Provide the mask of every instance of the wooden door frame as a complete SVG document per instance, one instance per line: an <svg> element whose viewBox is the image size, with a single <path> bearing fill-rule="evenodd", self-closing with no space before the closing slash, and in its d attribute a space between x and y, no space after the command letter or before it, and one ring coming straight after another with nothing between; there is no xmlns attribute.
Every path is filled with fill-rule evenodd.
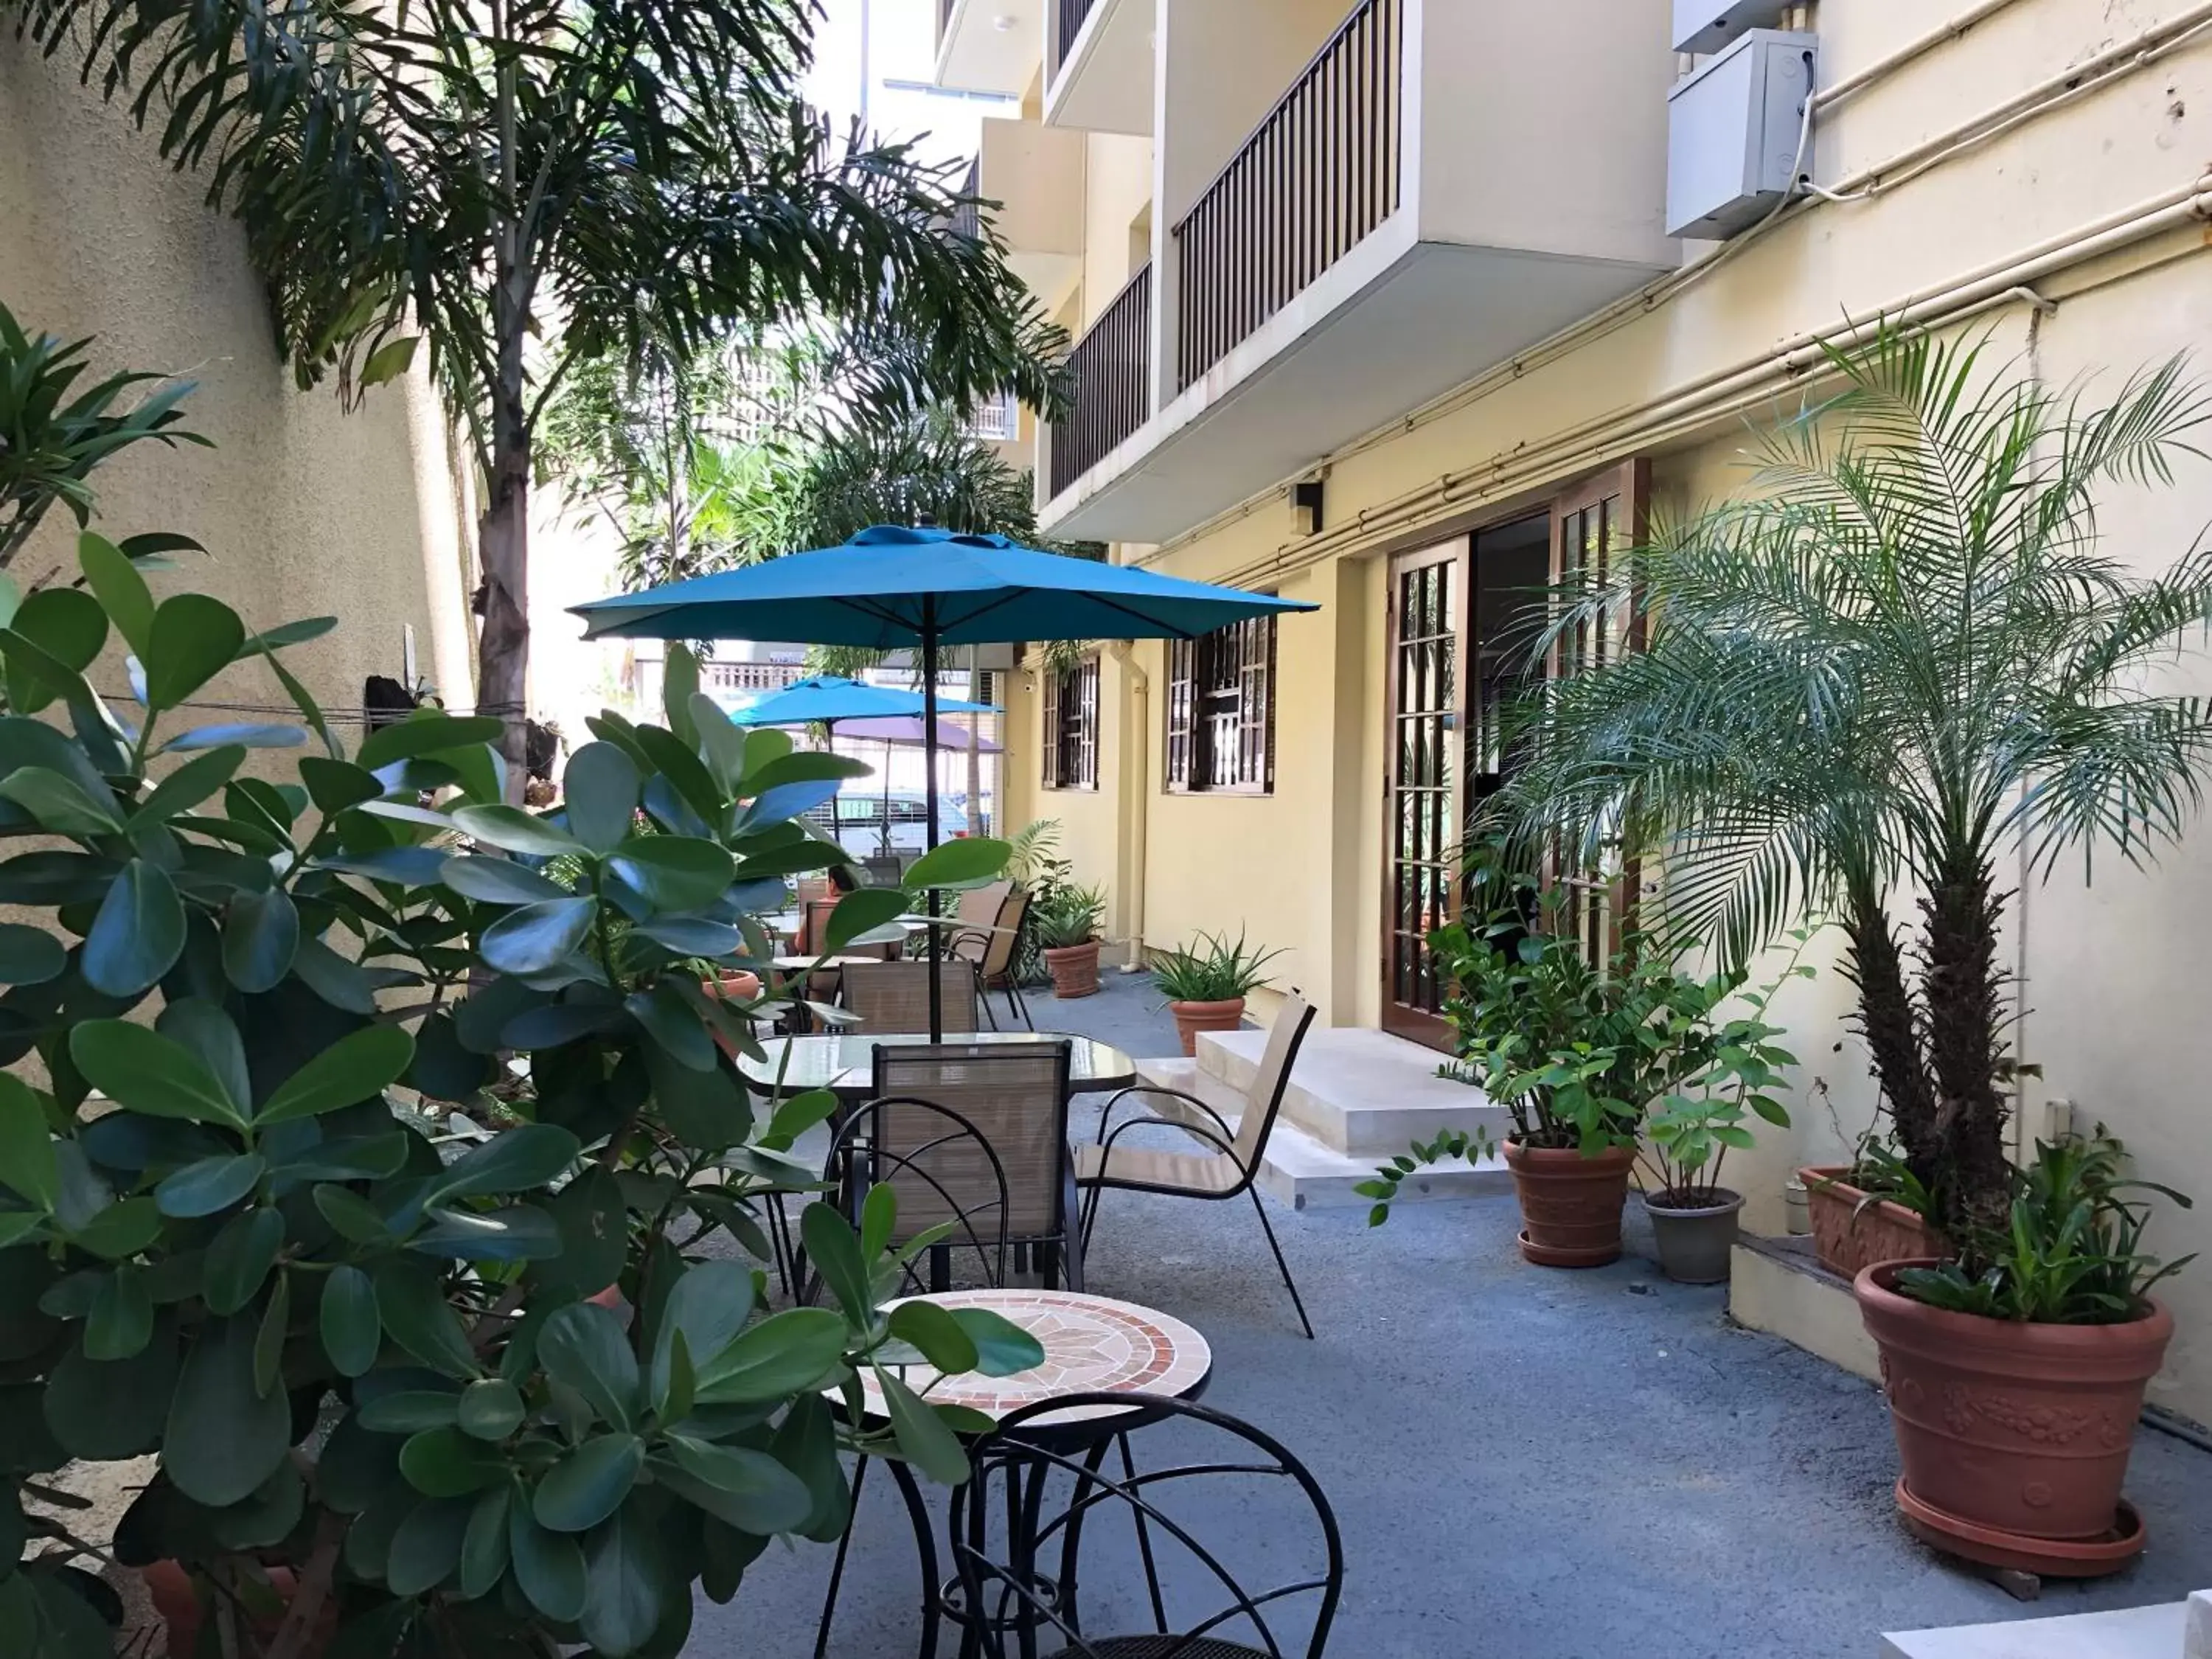
<svg viewBox="0 0 2212 1659"><path fill-rule="evenodd" d="M1401 693L1400 588L1403 576L1412 571L1446 563L1454 568L1451 635L1463 643L1467 629L1473 533L1470 530L1437 544L1391 555L1386 568L1384 738L1382 799L1382 901L1378 945L1379 1022L1382 1030L1437 1049L1449 1048L1451 1030L1443 1018L1394 1001L1392 973L1396 932L1399 811L1396 782L1401 754L1398 739ZM1451 821L1464 822L1465 766L1452 767ZM1465 704L1463 667L1455 686L1451 731L1463 741Z"/></svg>
<svg viewBox="0 0 2212 1659"><path fill-rule="evenodd" d="M1573 514L1618 495L1625 507L1624 545L1636 545L1649 533L1651 464L1638 456L1552 489L1526 492L1495 504L1477 518L1455 523L1445 537L1394 549L1386 555L1384 744L1382 785L1382 902L1377 942L1378 1024L1382 1030L1430 1047L1448 1050L1452 1030L1443 1019L1395 1002L1392 996L1398 808L1395 787L1400 694L1400 581L1406 571L1450 560L1457 568L1452 626L1459 644L1452 728L1459 746L1453 769L1454 822L1464 830L1468 781L1464 749L1471 716L1469 680L1474 542L1481 533L1547 512L1551 520L1550 575L1556 585L1564 572L1565 526ZM1636 892L1638 872L1632 864L1625 870L1612 914L1618 922ZM1630 622L1629 647L1641 643L1644 623L1639 613ZM1448 895L1449 915L1458 915L1456 888ZM1547 673L1559 672L1556 647Z"/></svg>
<svg viewBox="0 0 2212 1659"><path fill-rule="evenodd" d="M1615 496L1622 501L1626 523L1615 532L1618 546L1633 548L1646 539L1650 525L1651 465L1649 458L1638 457L1576 481L1553 501L1550 575L1555 588L1565 580L1568 568L1565 540L1568 524L1577 515ZM1546 856L1546 887L1601 903L1607 921L1603 952L1608 958L1620 951L1633 919L1640 888L1640 866L1635 859L1625 860L1618 875L1602 883L1568 871L1555 846ZM1620 645L1623 652L1635 651L1644 642L1645 618L1632 593L1626 630ZM1547 659L1547 679L1560 676L1560 651L1556 641ZM1581 937L1577 908L1576 933Z"/></svg>

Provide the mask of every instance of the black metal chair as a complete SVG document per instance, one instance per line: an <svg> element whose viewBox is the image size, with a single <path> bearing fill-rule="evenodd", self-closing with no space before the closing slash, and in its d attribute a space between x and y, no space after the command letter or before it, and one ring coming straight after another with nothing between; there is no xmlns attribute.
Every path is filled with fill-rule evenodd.
<svg viewBox="0 0 2212 1659"><path fill-rule="evenodd" d="M1203 1439L1218 1455L1165 1468L1136 1470L1126 1435L1079 1437L1034 1419L1091 1406L1132 1407L1129 1395L1086 1394L1054 1398L1011 1413L969 1449L974 1477L954 1492L951 1533L966 1626L963 1654L1007 1659L1322 1659L1340 1595L1345 1563L1340 1531L1327 1496L1305 1467L1271 1436L1224 1413L1185 1401L1145 1398L1139 1443L1148 1451L1167 1436ZM1086 1546L1115 1510L1127 1514L1135 1538L1134 1567L1140 1572L1153 1630L1108 1636L1083 1630L1078 1589ZM1255 1558L1271 1577L1302 1540L1271 1530L1270 1495L1285 1522L1311 1523L1304 1557L1317 1568L1267 1589L1250 1589L1224 1555ZM1109 1450L1120 1450L1121 1474L1104 1472Z"/></svg>
<svg viewBox="0 0 2212 1659"><path fill-rule="evenodd" d="M1008 1257L1008 1188L1005 1169L985 1136L963 1114L934 1102L905 1096L872 1099L854 1109L839 1127L824 1164L824 1180L857 1230L870 1189L888 1184L899 1200L891 1243L905 1244L941 1229L945 1240L927 1249L933 1280L949 1277L948 1260L957 1249L973 1254L981 1279L993 1288L1004 1285ZM816 1659L825 1655L870 1458L856 1456L844 1530L840 1536L817 1629ZM915 1519L922 1542L925 1599L934 1596L936 1572L923 1513ZM928 1288L917 1273L918 1253L902 1259L900 1295L921 1294ZM822 1289L818 1278L807 1273L802 1255L797 1269L800 1301L812 1303ZM900 1491L911 1512L921 1498L901 1468Z"/></svg>
<svg viewBox="0 0 2212 1659"><path fill-rule="evenodd" d="M1314 1008L1294 989L1279 1010L1241 1116L1234 1129L1208 1103L1182 1091L1152 1085L1135 1085L1109 1098L1101 1114L1098 1141L1077 1151L1076 1182L1085 1194L1081 1231L1085 1244L1095 1224L1103 1193L1110 1188L1220 1202L1249 1194L1268 1244L1308 1339L1315 1334L1255 1182L1282 1105L1293 1064L1315 1016ZM1206 1144L1207 1152L1185 1152L1118 1144L1125 1133L1143 1125L1172 1128ZM1203 1121L1155 1115L1132 1117L1109 1127L1115 1108L1128 1097L1170 1097Z"/></svg>

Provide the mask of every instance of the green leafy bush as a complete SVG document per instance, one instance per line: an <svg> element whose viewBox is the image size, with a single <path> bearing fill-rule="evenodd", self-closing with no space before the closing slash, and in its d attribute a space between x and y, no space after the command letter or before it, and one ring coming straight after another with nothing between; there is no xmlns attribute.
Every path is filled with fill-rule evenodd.
<svg viewBox="0 0 2212 1659"><path fill-rule="evenodd" d="M1597 1152L1636 1147L1648 1122L1653 1188L1701 1202L1715 1185L1724 1150L1750 1143L1745 1112L1786 1126L1787 1112L1771 1096L1792 1056L1772 1043L1781 1032L1762 1018L1777 984L1747 994L1742 969L1698 976L1680 972L1653 933L1631 928L1607 961L1591 962L1573 934L1557 928L1559 898L1508 866L1499 848L1479 848L1470 860L1470 886L1487 908L1432 933L1429 945L1450 988L1443 1010L1455 1035L1455 1058L1440 1070L1480 1086L1509 1115L1514 1142L1527 1147ZM1381 1224L1404 1179L1423 1165L1493 1151L1488 1133L1452 1129L1396 1157L1355 1190L1376 1200L1370 1222ZM1745 1014L1729 1018L1723 1006L1741 996ZM1791 957L1783 977L1810 974Z"/></svg>
<svg viewBox="0 0 2212 1659"><path fill-rule="evenodd" d="M752 914L782 907L786 879L838 855L793 822L855 764L736 727L678 671L664 725L603 715L567 766L563 810L539 816L503 803L498 721L427 710L345 744L283 659L284 648L329 629L327 617L254 633L226 605L188 592L158 600L118 549L87 536L81 587L46 588L1 626L0 834L25 846L0 862L0 902L41 913L47 925L0 927L0 1653L106 1659L112 1640L67 1510L23 1509L66 1462L160 1457L114 1536L121 1562L179 1561L227 1625L239 1659L296 1659L319 1613L334 1608L347 1651L410 1659L536 1659L579 1643L611 1659L680 1650L698 1586L726 1601L771 1537L836 1538L849 1500L837 1453L856 1446L957 1481L972 1416L916 1399L885 1362L1005 1372L1042 1358L1033 1341L997 1319L882 1313L900 1278L889 1191L872 1192L856 1227L823 1202L805 1207L800 1233L834 1305L765 1310L763 1202L814 1183L788 1152L831 1097L759 1098L732 1060L754 1044L750 1020L701 987L708 965L760 965L770 952ZM273 675L299 708L300 724L182 726L179 711L228 675ZM136 708L112 704L85 676L112 634L129 649ZM1003 843L970 842L920 879L967 882L1004 859ZM863 890L840 903L824 949L880 923L884 895ZM891 1408L888 1425L833 1409L873 1369ZM269 1587L276 1566L297 1583L289 1616Z"/></svg>
<svg viewBox="0 0 2212 1659"><path fill-rule="evenodd" d="M2148 1219L2148 1206L2124 1196L2131 1191L2155 1193L2186 1208L2191 1200L2171 1188L2124 1178L2124 1147L2100 1127L2095 1135L2038 1143L2034 1162L2015 1173L2006 1226L1966 1240L1966 1250L1934 1267L1906 1269L1899 1275L1899 1289L1936 1308L2014 1322L2073 1324L2121 1323L2143 1316L2145 1299L2156 1283L2183 1268L2194 1256L2162 1263L2140 1249Z"/></svg>
<svg viewBox="0 0 2212 1659"><path fill-rule="evenodd" d="M1160 952L1152 960L1151 971L1156 987L1169 1001L1224 1001L1244 998L1255 988L1269 982L1263 969L1284 951L1249 947L1243 932L1232 945L1224 936L1201 932L1190 945Z"/></svg>

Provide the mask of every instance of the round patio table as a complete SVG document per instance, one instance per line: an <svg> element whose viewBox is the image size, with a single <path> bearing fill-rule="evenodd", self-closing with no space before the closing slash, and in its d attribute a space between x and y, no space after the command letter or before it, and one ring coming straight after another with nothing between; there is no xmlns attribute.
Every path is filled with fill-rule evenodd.
<svg viewBox="0 0 2212 1659"><path fill-rule="evenodd" d="M927 1034L844 1032L763 1039L762 1059L741 1059L740 1068L748 1081L758 1086L794 1092L828 1088L846 1105L865 1102L873 1091L873 1050L878 1044L928 1044ZM1069 1093L1121 1090L1137 1082L1135 1061L1123 1051L1092 1039L1049 1032L947 1033L948 1042L994 1044L1065 1040L1070 1043Z"/></svg>
<svg viewBox="0 0 2212 1659"><path fill-rule="evenodd" d="M1095 1442L1099 1449L1146 1421L1146 1397L1188 1400L1200 1396L1211 1378L1212 1354L1206 1338L1183 1321L1139 1304L1066 1291L1006 1287L942 1292L909 1298L949 1308L983 1308L1022 1328L1037 1340L1046 1357L1041 1365L1004 1377L973 1374L949 1378L921 1363L896 1368L907 1386L933 1402L963 1406L994 1419L1066 1393L1112 1393L1129 1396L1127 1408L1097 1406L1046 1414L1029 1424L1079 1444ZM917 1542L924 1593L921 1659L934 1659L941 1620L949 1614L964 1627L969 1620L949 1585L941 1584L935 1528L919 1484L904 1460L887 1460L907 1506ZM815 1654L824 1655L850 1534L849 1516L825 1600ZM888 1416L879 1382L872 1371L861 1373L866 1414L879 1422ZM855 1473L854 1493L856 1506L866 1461Z"/></svg>

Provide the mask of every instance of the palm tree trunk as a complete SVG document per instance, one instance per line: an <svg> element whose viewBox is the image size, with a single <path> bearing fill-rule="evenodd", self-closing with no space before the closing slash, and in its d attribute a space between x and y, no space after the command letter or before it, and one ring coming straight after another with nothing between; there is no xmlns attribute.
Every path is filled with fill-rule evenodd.
<svg viewBox="0 0 2212 1659"><path fill-rule="evenodd" d="M2009 1206L2010 1176L2002 1133L2009 1113L1998 1083L2002 978L1996 966L1996 927L2005 896L1992 894L1989 864L1975 848L1960 848L1948 854L1923 903L1930 1060L1937 1091L1936 1121L1943 1167L1953 1179L1938 1195L1946 1231L1963 1240L1975 1229L2002 1225Z"/></svg>
<svg viewBox="0 0 2212 1659"><path fill-rule="evenodd" d="M529 645L527 598L529 452L527 440L518 428L501 431L495 443L487 501L479 527L483 586L478 658L477 709L506 721L499 745L508 769L507 793L519 804L526 772L526 692Z"/></svg>
<svg viewBox="0 0 2212 1659"><path fill-rule="evenodd" d="M1870 879L1850 882L1845 928L1849 945L1841 971L1860 993L1859 1028L1872 1054L1877 1081L1887 1100L1898 1142L1914 1174L1925 1183L1932 1181L1940 1165L1942 1143L1936 1129L1936 1100L1930 1086L1917 1012L1905 978L1903 956L1878 891Z"/></svg>

